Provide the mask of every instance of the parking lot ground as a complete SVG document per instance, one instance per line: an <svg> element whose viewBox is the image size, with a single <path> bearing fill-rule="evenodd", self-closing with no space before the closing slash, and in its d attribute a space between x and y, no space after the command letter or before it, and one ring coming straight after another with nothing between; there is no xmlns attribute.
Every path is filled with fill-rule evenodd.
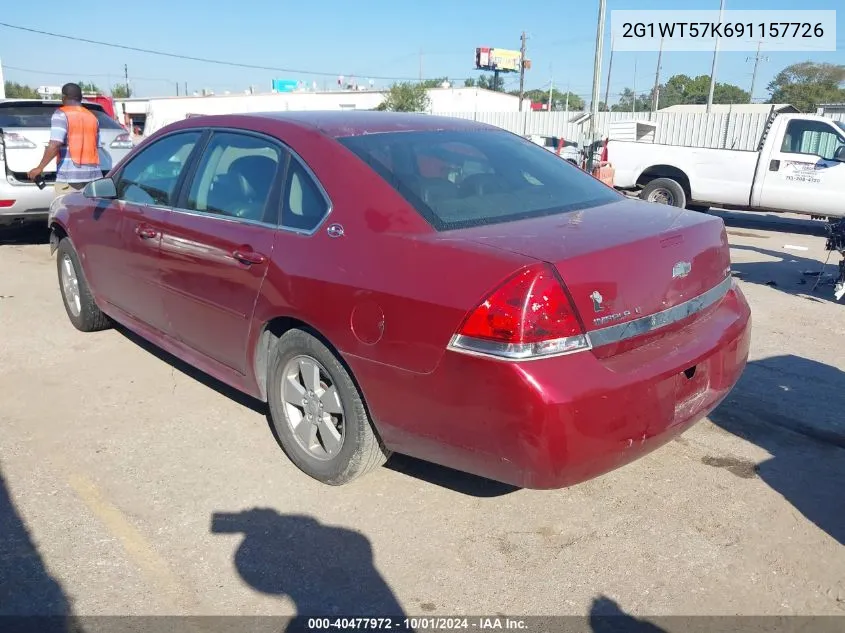
<svg viewBox="0 0 845 633"><path fill-rule="evenodd" d="M754 310L752 357L740 385L716 412L669 445L626 467L572 488L554 491L518 490L403 457L350 485L333 489L307 478L291 465L275 443L262 409L119 330L87 335L73 330L62 308L53 260L42 235L23 236L0 245L0 470L0 613L149 614L283 614L306 613L447 615L462 614L590 614L612 607L634 616L726 614L845 614L845 449L840 445L845 417L845 304L833 302L831 285L810 292L816 279L803 271L819 270L825 258L823 224L807 220L724 213L733 247L734 270Z"/></svg>

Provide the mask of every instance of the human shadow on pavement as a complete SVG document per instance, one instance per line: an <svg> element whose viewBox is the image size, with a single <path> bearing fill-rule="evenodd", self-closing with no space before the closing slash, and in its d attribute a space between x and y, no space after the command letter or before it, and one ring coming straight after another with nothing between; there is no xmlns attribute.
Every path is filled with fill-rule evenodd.
<svg viewBox="0 0 845 633"><path fill-rule="evenodd" d="M705 464L724 467L740 477L758 476L781 495L809 520L841 544L845 546L845 494L842 489L845 478L845 372L825 364L791 355L783 355L749 363L740 381L728 397L709 417L712 422L727 431L765 449L773 456L755 467L746 468L733 458L705 457Z"/></svg>
<svg viewBox="0 0 845 633"><path fill-rule="evenodd" d="M837 303L834 294L833 283L838 275L838 264L840 256L837 252L832 253L829 262L823 267L822 262L797 255L792 251L776 251L753 246L732 244L730 249L752 252L775 260L748 262L732 262L731 269L736 277L746 282L769 286L788 294L804 296L808 300ZM823 278L819 282L819 273Z"/></svg>
<svg viewBox="0 0 845 633"><path fill-rule="evenodd" d="M591 629L594 633L666 633L664 629L647 621L639 619L625 612L617 602L605 596L601 596L594 599L590 609L589 622Z"/></svg>
<svg viewBox="0 0 845 633"><path fill-rule="evenodd" d="M36 630L56 633L81 630L72 615L71 602L58 581L49 573L28 529L17 511L1 470L0 473L0 614L2 618L0 628L6 633Z"/></svg>
<svg viewBox="0 0 845 633"><path fill-rule="evenodd" d="M402 455L394 454L385 466L389 469L465 495L477 497L496 497L518 490L518 488ZM165 351L121 325L116 325L115 329L133 343L137 345L153 356L189 377L229 399L264 416L271 432L278 444L279 440L269 415L269 409L265 403L231 387L183 361Z"/></svg>
<svg viewBox="0 0 845 633"><path fill-rule="evenodd" d="M211 534L243 534L243 539L234 556L234 565L241 577L250 587L263 594L288 597L295 603L297 616L288 627L288 631L304 630L308 617L374 617L404 617L404 611L390 588L375 568L371 544L365 536L353 530L326 525L309 516L281 514L270 508L256 508L235 513L217 512L211 517Z"/></svg>

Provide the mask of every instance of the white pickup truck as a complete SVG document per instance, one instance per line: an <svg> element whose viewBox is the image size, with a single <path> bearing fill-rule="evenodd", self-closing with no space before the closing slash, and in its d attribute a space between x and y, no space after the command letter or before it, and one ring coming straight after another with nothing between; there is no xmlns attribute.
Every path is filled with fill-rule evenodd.
<svg viewBox="0 0 845 633"><path fill-rule="evenodd" d="M768 120L755 151L677 146L634 141L608 141L608 158L615 170L614 185L619 189L640 191L640 197L645 200L698 210L714 207L735 210L789 212L829 218L845 218L845 124L821 116L798 114L776 114Z"/></svg>

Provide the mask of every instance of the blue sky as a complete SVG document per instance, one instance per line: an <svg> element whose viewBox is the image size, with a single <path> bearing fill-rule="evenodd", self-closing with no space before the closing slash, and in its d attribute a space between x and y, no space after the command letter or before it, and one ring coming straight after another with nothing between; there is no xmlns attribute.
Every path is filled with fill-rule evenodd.
<svg viewBox="0 0 845 633"><path fill-rule="evenodd" d="M64 1L42 0L35 12L31 3L6 2L0 20L29 28L181 54L282 68L308 70L307 74L251 70L176 59L64 40L0 27L0 52L6 79L36 85L56 85L76 79L94 81L103 88L122 80L124 63L128 66L130 81L139 96L172 95L187 82L189 90L242 91L252 84L260 91L268 91L273 78L317 81L320 87L335 85L339 74L365 80L371 76L418 78L421 60L423 77L447 76L458 79L479 75L472 69L475 46L518 49L521 30L528 32L528 55L534 67L526 74L526 88L548 87L550 79L559 87L590 98L598 0L521 2L512 0L365 0L358 2L335 0L291 1L249 0L216 5L213 10L175 0L148 0L130 5L89 1L69 7ZM777 71L791 63L808 59L845 64L845 10L837 14L837 52L762 52L770 59L760 64L755 99L768 97L765 87ZM618 52L614 55L610 101L626 86L646 91L654 82L657 52ZM610 11L614 9L718 9L719 0L689 0L679 6L678 0L608 0L606 47L610 45ZM720 53L716 79L749 88L753 64L745 60L754 53L728 52ZM672 53L663 54L662 79L677 73L710 74L711 53ZM796 0L726 0L726 9L797 9ZM845 8L841 0L805 0L800 6L809 9ZM507 88L518 88L518 79L509 74ZM603 99L607 68L606 52L601 90ZM377 87L391 83L390 79L376 79Z"/></svg>

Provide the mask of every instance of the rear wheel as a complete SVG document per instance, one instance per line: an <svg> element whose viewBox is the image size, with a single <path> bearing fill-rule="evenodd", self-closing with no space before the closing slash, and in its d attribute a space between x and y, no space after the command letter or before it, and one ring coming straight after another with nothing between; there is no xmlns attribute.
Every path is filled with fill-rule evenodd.
<svg viewBox="0 0 845 633"><path fill-rule="evenodd" d="M649 202L664 204L681 208L686 208L686 194L682 186L674 180L667 178L658 178L649 182L642 190L640 194L640 198Z"/></svg>
<svg viewBox="0 0 845 633"><path fill-rule="evenodd" d="M85 332L92 332L102 330L110 327L110 320L97 306L84 277L77 253L69 239L65 237L59 243L57 250L57 269L60 287L66 312L72 324L79 330Z"/></svg>
<svg viewBox="0 0 845 633"><path fill-rule="evenodd" d="M311 477L329 485L345 484L384 464L390 453L381 443L373 427L362 398L350 375L334 354L318 339L302 330L294 329L284 334L275 346L268 375L268 399L272 423L285 453L298 468Z"/></svg>

